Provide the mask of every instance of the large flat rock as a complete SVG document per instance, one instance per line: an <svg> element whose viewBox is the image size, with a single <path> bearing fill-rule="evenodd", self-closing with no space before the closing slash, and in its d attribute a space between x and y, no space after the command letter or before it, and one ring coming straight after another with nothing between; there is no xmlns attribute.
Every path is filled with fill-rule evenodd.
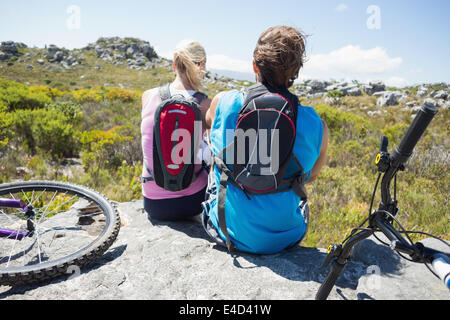
<svg viewBox="0 0 450 320"><path fill-rule="evenodd" d="M313 299L328 270L320 267L326 255L325 249L299 247L278 254L262 256L247 254L231 255L208 239L201 225L193 221L170 223L149 221L142 208L142 200L119 204L118 208L124 224L117 240L103 257L92 266L81 271L81 275L65 277L38 285L13 288L0 286L0 299L73 299L77 300L96 299L237 299L297 300L302 299ZM344 273L331 293L329 299L450 299L449 290L422 265L412 263L400 258L388 248L369 238L354 250L354 261L349 262ZM447 250L444 244L432 239L427 239L425 244Z"/></svg>

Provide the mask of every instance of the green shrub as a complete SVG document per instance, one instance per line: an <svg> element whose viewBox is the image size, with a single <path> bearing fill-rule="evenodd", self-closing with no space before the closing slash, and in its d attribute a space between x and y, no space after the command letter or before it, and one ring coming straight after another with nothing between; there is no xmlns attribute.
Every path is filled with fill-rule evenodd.
<svg viewBox="0 0 450 320"><path fill-rule="evenodd" d="M344 96L343 92L342 92L339 90L330 90L332 91L328 91L326 96L332 98L340 98Z"/></svg>
<svg viewBox="0 0 450 320"><path fill-rule="evenodd" d="M23 84L17 82L0 79L0 101L11 111L21 109L31 109L42 108L47 104L52 102L52 99L46 94L39 91L40 90L33 89Z"/></svg>
<svg viewBox="0 0 450 320"><path fill-rule="evenodd" d="M98 87L91 89L85 89L75 90L71 91L71 93L77 103L92 102L101 102L103 99L102 90Z"/></svg>
<svg viewBox="0 0 450 320"><path fill-rule="evenodd" d="M12 133L10 129L10 126L12 122L12 118L10 114L6 112L7 108L3 103L4 102L0 101L0 151L1 151L5 148L8 143L10 137L11 137Z"/></svg>
<svg viewBox="0 0 450 320"><path fill-rule="evenodd" d="M133 139L132 137L122 136L116 132L119 127L115 127L107 131L103 131L95 130L87 132L82 132L80 140L83 152L82 161L85 166L90 168L115 169L121 165L125 159L124 147L129 141Z"/></svg>
<svg viewBox="0 0 450 320"><path fill-rule="evenodd" d="M338 136L341 138L349 139L356 138L364 138L369 131L375 132L377 130L374 124L365 118L361 116L356 115L352 113L339 110L335 108L330 107L326 105L318 105L315 109L321 118L326 122L332 136Z"/></svg>
<svg viewBox="0 0 450 320"><path fill-rule="evenodd" d="M13 120L12 126L14 133L14 138L16 145L21 146L27 150L30 154L34 155L39 151L46 153L55 158L74 156L78 151L78 135L71 122L71 118L66 116L62 111L51 109L49 110L41 109L35 110L18 110L12 114Z"/></svg>
<svg viewBox="0 0 450 320"><path fill-rule="evenodd" d="M135 101L139 99L139 95L136 91L121 89L115 88L110 90L106 93L105 98L111 100L118 100L124 102L131 102Z"/></svg>
<svg viewBox="0 0 450 320"><path fill-rule="evenodd" d="M83 117L83 111L82 113L83 108L80 104L69 101L64 102L53 103L46 105L45 109L49 111L53 110L56 111L61 112L69 121L74 125L80 123Z"/></svg>
<svg viewBox="0 0 450 320"><path fill-rule="evenodd" d="M399 143L401 138L403 137L407 130L409 126L409 124L402 123L398 123L391 126L385 127L382 132L383 134L384 135L388 137L389 143L391 146L396 145Z"/></svg>

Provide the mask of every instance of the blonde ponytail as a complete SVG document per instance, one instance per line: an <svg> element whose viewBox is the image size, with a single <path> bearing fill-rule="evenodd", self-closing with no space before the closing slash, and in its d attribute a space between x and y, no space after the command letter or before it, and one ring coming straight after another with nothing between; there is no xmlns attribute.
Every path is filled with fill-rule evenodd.
<svg viewBox="0 0 450 320"><path fill-rule="evenodd" d="M184 40L178 44L175 50L174 55L174 62L176 70L179 74L185 77L191 86L195 90L199 90L201 85L201 81L204 75L204 71L200 68L198 64L202 62L206 62L206 55L205 51L203 47L199 42L190 40Z"/></svg>

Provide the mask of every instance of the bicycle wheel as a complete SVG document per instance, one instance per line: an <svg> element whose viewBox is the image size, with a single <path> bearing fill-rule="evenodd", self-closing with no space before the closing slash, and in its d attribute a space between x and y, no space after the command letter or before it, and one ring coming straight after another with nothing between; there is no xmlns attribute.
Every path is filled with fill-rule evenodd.
<svg viewBox="0 0 450 320"><path fill-rule="evenodd" d="M32 220L35 230L19 241L17 236L0 238L0 285L16 285L33 284L66 274L76 266L80 268L86 267L102 255L111 245L117 237L120 226L120 219L117 211L110 201L97 192L82 186L62 182L42 181L28 181L11 183L0 185L0 198L7 199L22 199L27 205L32 207L35 214L32 218L26 217L22 209L12 208L0 208L0 229L15 230L26 234L28 220Z"/></svg>

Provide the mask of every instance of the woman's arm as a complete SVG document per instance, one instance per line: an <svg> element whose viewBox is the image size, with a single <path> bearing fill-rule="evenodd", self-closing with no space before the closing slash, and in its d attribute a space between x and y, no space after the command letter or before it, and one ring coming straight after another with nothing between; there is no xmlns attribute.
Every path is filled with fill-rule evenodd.
<svg viewBox="0 0 450 320"><path fill-rule="evenodd" d="M142 96L142 107L144 107L148 100L149 96L150 90L148 90L144 92Z"/></svg>
<svg viewBox="0 0 450 320"><path fill-rule="evenodd" d="M203 100L200 105L201 116L203 125L205 128L209 128L206 125L206 117L207 113L210 108L212 100L208 98L207 98Z"/></svg>
<svg viewBox="0 0 450 320"><path fill-rule="evenodd" d="M327 157L326 157L328 142L328 130L326 122L322 119L323 125L323 136L321 150L320 154L314 166L311 171L311 175L307 183L313 182L318 176L321 169L326 162Z"/></svg>
<svg viewBox="0 0 450 320"><path fill-rule="evenodd" d="M214 122L215 115L218 103L224 92L222 92L218 94L212 99L210 106L205 115L205 128L207 129L211 129L212 125Z"/></svg>

